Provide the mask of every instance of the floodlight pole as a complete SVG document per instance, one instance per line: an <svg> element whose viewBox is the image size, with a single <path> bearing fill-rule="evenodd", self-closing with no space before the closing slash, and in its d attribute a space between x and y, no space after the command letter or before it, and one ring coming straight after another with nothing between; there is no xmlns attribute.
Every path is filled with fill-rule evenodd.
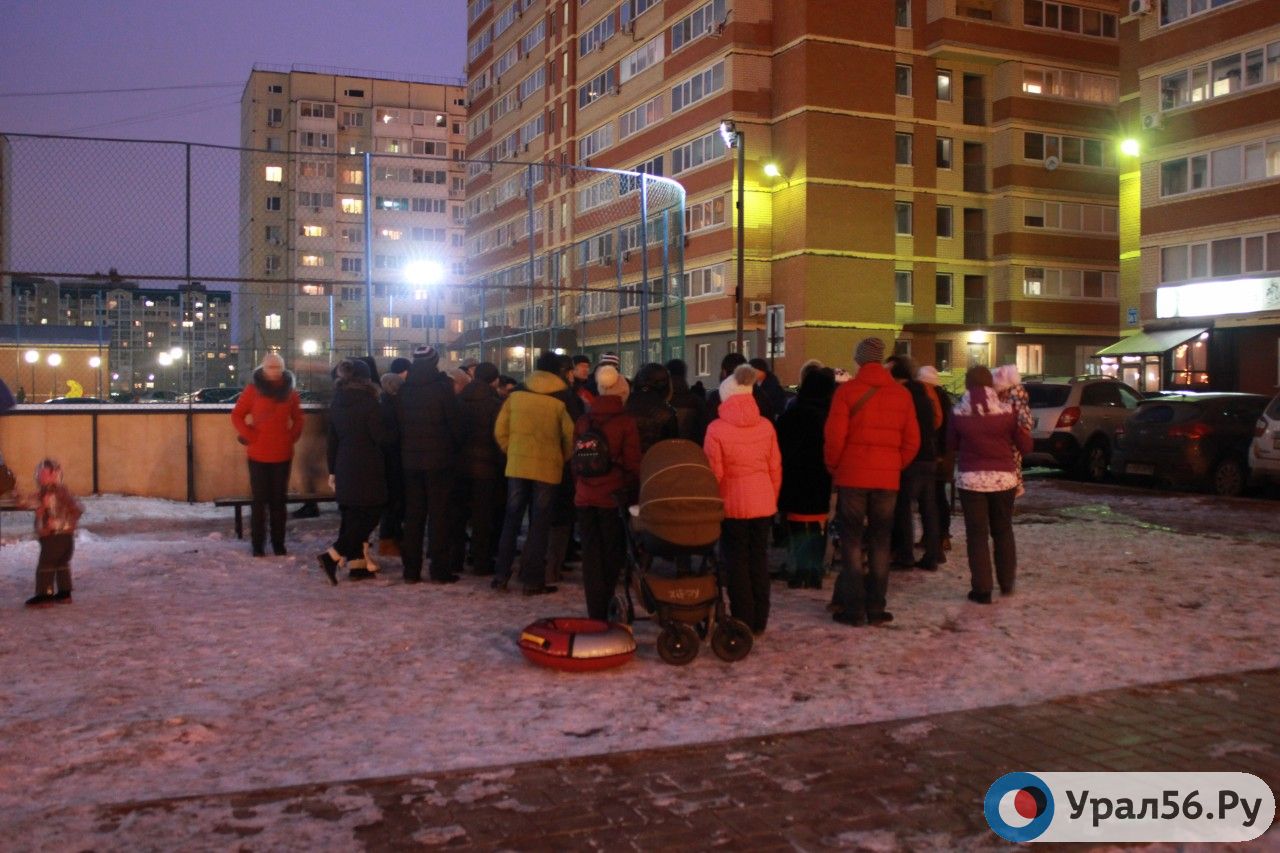
<svg viewBox="0 0 1280 853"><path fill-rule="evenodd" d="M723 121L720 126L720 132L727 146L737 149L737 236L735 304L735 333L736 351L743 355L745 341L744 330L745 226L745 147L744 132L736 127L733 121Z"/></svg>

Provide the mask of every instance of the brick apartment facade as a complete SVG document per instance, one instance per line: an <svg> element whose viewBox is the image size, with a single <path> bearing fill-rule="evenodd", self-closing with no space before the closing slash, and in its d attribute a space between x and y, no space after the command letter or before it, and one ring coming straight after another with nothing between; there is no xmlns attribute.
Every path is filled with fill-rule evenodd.
<svg viewBox="0 0 1280 853"><path fill-rule="evenodd" d="M1249 391L1271 395L1280 385L1280 170L1280 3L1269 0L1158 0L1146 5L1137 1L1123 25L1121 124L1141 142L1140 164L1127 181L1121 206L1141 209L1141 236L1124 256L1127 304L1135 306L1143 331L1104 351L1106 368L1147 391L1159 387Z"/></svg>
<svg viewBox="0 0 1280 853"><path fill-rule="evenodd" d="M501 161L491 170L473 165L468 180L468 279L484 284L521 258L481 237L524 213L526 198L497 190L523 169L518 162L577 163L649 171L677 179L689 193L684 255L687 337L682 355L701 379L715 379L720 359L733 344L735 305L734 153L716 139L720 120L732 120L745 138L747 355L764 353L762 304L786 306L786 354L776 364L784 382L810 357L849 367L854 342L875 333L923 362L961 371L970 364L1018 362L1026 373L1077 373L1121 326L1116 112L1122 3L1111 0L1067 4L1019 0L878 0L855 3L754 0L577 0L472 0L469 18L469 157ZM580 194L562 171L549 168L534 192L538 253L579 245L611 224L579 212ZM559 315L565 327L576 324L588 352L614 348L617 317L582 318L578 300L564 300ZM624 287L640 277L634 258L620 265ZM624 314L624 368L635 324ZM516 326L520 317L510 312L489 322Z"/></svg>

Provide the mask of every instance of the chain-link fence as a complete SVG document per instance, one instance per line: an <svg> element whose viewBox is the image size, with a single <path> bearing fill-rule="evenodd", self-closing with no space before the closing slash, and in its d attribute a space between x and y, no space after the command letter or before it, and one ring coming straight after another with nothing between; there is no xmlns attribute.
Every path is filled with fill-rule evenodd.
<svg viewBox="0 0 1280 853"><path fill-rule="evenodd" d="M98 398L214 401L235 392L267 351L283 354L304 390L323 396L334 364L343 357L373 355L381 369L425 342L444 351L443 363L472 357L495 362L505 374L524 375L541 351L620 353L625 369L683 354L685 193L678 183L655 175L554 164L468 161L444 141L407 140L404 150L334 151L334 139L299 131L289 150L264 150L179 143L10 134L0 138L0 376L29 401L79 395Z"/></svg>

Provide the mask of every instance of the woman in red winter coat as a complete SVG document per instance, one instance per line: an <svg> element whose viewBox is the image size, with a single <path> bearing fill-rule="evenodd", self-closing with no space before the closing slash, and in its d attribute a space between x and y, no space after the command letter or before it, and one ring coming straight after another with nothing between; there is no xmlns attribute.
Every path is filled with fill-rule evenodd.
<svg viewBox="0 0 1280 853"><path fill-rule="evenodd" d="M242 392L231 414L233 424L239 435L239 442L247 448L252 499L251 510L251 544L254 556L263 556L268 513L273 551L276 556L285 555L286 498L294 445L302 434L304 417L292 375L285 370L284 360L273 352L264 357L262 365L253 372L252 382Z"/></svg>
<svg viewBox="0 0 1280 853"><path fill-rule="evenodd" d="M719 417L708 426L704 446L711 468L718 479L726 517L722 524L721 551L725 569L732 616L744 622L758 635L766 629L770 603L770 580L768 568L768 540L782 480L781 454L773 425L761 415L752 394L757 372L748 365L741 365L719 385Z"/></svg>
<svg viewBox="0 0 1280 853"><path fill-rule="evenodd" d="M583 583L588 615L594 619L605 619L625 556L625 533L620 507L628 504L637 487L641 460L640 437L635 417L624 410L629 390L629 385L614 366L606 364L597 369L595 376L599 394L575 424L575 436L580 438L590 429L602 434L608 444L610 464L608 472L598 476L576 476L574 498L581 541Z"/></svg>

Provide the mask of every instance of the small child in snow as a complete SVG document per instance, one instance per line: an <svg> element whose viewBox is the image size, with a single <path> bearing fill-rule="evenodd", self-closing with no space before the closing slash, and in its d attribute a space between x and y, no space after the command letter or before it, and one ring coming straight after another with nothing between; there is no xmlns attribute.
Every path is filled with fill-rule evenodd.
<svg viewBox="0 0 1280 853"><path fill-rule="evenodd" d="M63 473L60 464L54 460L46 458L39 463L35 472L37 492L33 499L35 506L35 531L40 543L40 552L36 573L36 595L25 602L32 607L71 601L71 576L70 563L74 549L74 531L84 508L63 484Z"/></svg>
<svg viewBox="0 0 1280 853"><path fill-rule="evenodd" d="M1028 392L1022 383L1020 373L1014 364L1006 364L995 369L992 373L995 389L1000 400L1011 405L1019 428L1029 433L1033 430L1034 419L1030 409ZM1016 448L1013 450L1017 483L1015 497L1022 497L1025 493L1022 470L1022 455Z"/></svg>

